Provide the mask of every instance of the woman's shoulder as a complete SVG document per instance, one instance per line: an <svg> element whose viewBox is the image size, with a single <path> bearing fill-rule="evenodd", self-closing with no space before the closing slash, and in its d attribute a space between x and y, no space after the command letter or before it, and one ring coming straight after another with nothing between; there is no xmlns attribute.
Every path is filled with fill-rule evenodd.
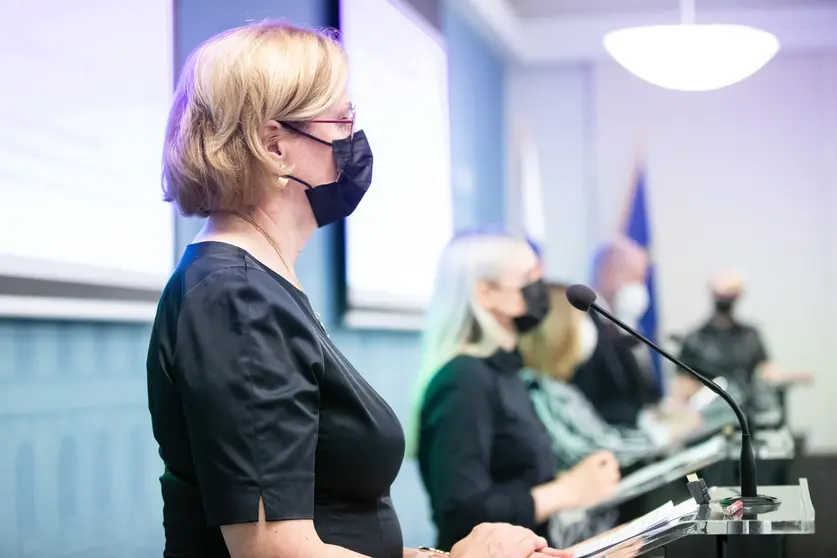
<svg viewBox="0 0 837 558"><path fill-rule="evenodd" d="M208 241L190 245L182 258L173 278L180 276L183 293L187 295L198 292L205 292L222 297L237 294L247 291L252 293L253 298L262 298L278 303L291 301L306 296L284 278L264 266L243 249L227 243Z"/></svg>
<svg viewBox="0 0 837 558"><path fill-rule="evenodd" d="M441 371L448 371L463 374L468 374L477 373L481 374L487 372L489 368L485 357L472 354L460 354L455 356L442 366Z"/></svg>
<svg viewBox="0 0 837 558"><path fill-rule="evenodd" d="M421 407L421 420L423 424L440 412L447 412L453 409L461 410L472 407L475 402L483 403L489 401L495 401L498 390L495 373L486 364L484 359L473 355L460 354L452 358L439 369L430 381L425 392Z"/></svg>
<svg viewBox="0 0 837 558"><path fill-rule="evenodd" d="M466 354L461 354L454 357L440 368L432 383L439 387L445 386L452 387L462 387L470 389L485 389L490 387L494 384L492 371L485 358L476 355Z"/></svg>
<svg viewBox="0 0 837 558"><path fill-rule="evenodd" d="M190 245L164 291L157 314L168 315L179 321L185 319L227 329L231 332L239 331L247 323L261 322L265 327L302 332L307 329L310 321L306 309L306 296L278 275L265 268L244 251L234 246L212 241L198 245Z"/></svg>

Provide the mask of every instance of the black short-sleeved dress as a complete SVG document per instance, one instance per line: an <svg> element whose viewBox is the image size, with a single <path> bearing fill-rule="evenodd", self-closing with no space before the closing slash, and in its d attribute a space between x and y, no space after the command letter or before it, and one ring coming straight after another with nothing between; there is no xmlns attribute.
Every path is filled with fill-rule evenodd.
<svg viewBox="0 0 837 558"><path fill-rule="evenodd" d="M229 557L219 526L258 521L258 501L262 497L267 521L311 518L322 540L369 556L387 558L403 556L401 529L388 492L403 460L404 442L402 427L391 409L332 344L304 294L238 247L217 242L204 242L190 245L162 295L152 333L147 364L149 405L154 431L166 469L161 478L167 557Z"/></svg>

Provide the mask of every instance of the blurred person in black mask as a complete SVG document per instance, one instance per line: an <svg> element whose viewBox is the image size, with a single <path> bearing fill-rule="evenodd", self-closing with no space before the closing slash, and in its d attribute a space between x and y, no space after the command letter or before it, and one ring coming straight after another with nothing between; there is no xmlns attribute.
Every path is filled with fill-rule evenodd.
<svg viewBox="0 0 837 558"><path fill-rule="evenodd" d="M550 312L550 296L542 277L542 266L530 244L520 238L502 233L463 232L451 241L441 255L434 290L427 311L422 341L422 364L413 393L412 426L408 440L408 456L418 459L422 481L429 497L440 548L445 549L486 519L526 527L554 544L567 542L554 537L556 516L562 512L582 510L611 499L618 489L619 471L615 457L610 452L594 452L565 468L559 468L548 431L537 415L525 384L518 376L525 363L517 347L520 335L536 328Z"/></svg>
<svg viewBox="0 0 837 558"><path fill-rule="evenodd" d="M590 316L598 329L598 340L592 356L576 370L572 382L586 396L603 419L612 425L636 428L640 412L647 406L659 403L660 395L654 373L650 350L618 329L615 325L591 312ZM637 327L648 308L650 298L646 285L649 261L646 253L637 243L622 237L603 246L595 255L593 269L593 286L600 298L597 302L632 327Z"/></svg>
<svg viewBox="0 0 837 558"><path fill-rule="evenodd" d="M680 356L683 362L712 378L722 376L735 383L751 398L757 380L772 385L811 381L810 375L804 372L788 372L771 361L758 329L737 319L736 309L743 292L743 283L738 273L726 272L716 276L710 283L713 306L713 311L709 320L688 335L684 341ZM702 385L686 373L680 373L675 381L673 396L682 402L688 400Z"/></svg>

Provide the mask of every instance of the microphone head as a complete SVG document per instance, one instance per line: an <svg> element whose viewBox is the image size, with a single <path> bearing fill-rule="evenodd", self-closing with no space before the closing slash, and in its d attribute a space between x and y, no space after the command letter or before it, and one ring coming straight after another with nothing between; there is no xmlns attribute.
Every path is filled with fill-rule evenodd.
<svg viewBox="0 0 837 558"><path fill-rule="evenodd" d="M586 313L596 300L597 296L593 290L585 285L580 284L576 284L567 288L566 292L566 296L570 304L575 308Z"/></svg>

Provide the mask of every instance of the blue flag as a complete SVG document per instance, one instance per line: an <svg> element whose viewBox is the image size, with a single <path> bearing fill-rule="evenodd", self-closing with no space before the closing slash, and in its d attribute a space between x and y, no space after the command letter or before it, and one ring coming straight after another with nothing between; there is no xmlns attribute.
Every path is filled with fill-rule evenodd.
<svg viewBox="0 0 837 558"><path fill-rule="evenodd" d="M644 167L640 166L637 170L632 194L628 199L628 205L622 233L641 247L649 254L650 264L646 283L649 295L649 306L639 325L641 332L656 343L657 339L657 309L655 283L654 262L651 258L652 250L652 242L647 194L646 176ZM660 355L652 351L652 359L654 370L657 394L662 396L662 364Z"/></svg>

